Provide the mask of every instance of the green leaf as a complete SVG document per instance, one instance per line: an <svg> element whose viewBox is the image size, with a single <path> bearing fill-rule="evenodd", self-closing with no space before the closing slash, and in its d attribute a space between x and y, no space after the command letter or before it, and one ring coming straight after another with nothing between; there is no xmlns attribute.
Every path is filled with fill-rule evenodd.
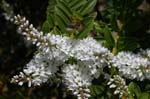
<svg viewBox="0 0 150 99"><path fill-rule="evenodd" d="M71 7L75 5L77 1L78 2L80 0L76 1L78 0L70 0L69 3L70 8Z"/></svg>
<svg viewBox="0 0 150 99"><path fill-rule="evenodd" d="M133 97L130 93L129 98L130 99L135 99L134 96Z"/></svg>
<svg viewBox="0 0 150 99"><path fill-rule="evenodd" d="M46 33L48 33L50 30L51 26L48 21L45 21L42 27L42 31Z"/></svg>
<svg viewBox="0 0 150 99"><path fill-rule="evenodd" d="M92 20L91 23L90 23L85 26L87 28L85 28L79 33L78 38L82 38L81 39L85 37L89 34L93 27ZM90 21L89 20L89 22L90 22Z"/></svg>
<svg viewBox="0 0 150 99"><path fill-rule="evenodd" d="M111 18L111 26L114 31L118 31L119 30L117 22L117 18L115 14L113 14Z"/></svg>
<svg viewBox="0 0 150 99"><path fill-rule="evenodd" d="M121 51L125 51L123 50L127 51L131 51L134 50L139 47L139 45L136 41L136 39L129 37L119 37L117 44L118 52Z"/></svg>
<svg viewBox="0 0 150 99"><path fill-rule="evenodd" d="M56 34L61 34L61 31L56 27L54 27L51 32L51 33Z"/></svg>
<svg viewBox="0 0 150 99"><path fill-rule="evenodd" d="M68 16L64 13L62 9L61 9L57 6L56 5L55 10L56 14L60 16L62 20L63 19L65 23L66 24L70 24L71 22L69 19L71 18L67 17Z"/></svg>
<svg viewBox="0 0 150 99"><path fill-rule="evenodd" d="M47 20L50 26L51 29L54 25L54 17L53 19L54 15L49 15L48 17L47 15L47 19L46 22Z"/></svg>
<svg viewBox="0 0 150 99"><path fill-rule="evenodd" d="M104 38L105 38L107 44L106 44L109 48L113 48L115 44L115 42L111 32L107 26L103 29L104 34Z"/></svg>
<svg viewBox="0 0 150 99"><path fill-rule="evenodd" d="M149 94L147 93L144 93L140 94L141 95L137 98L140 99L150 99Z"/></svg>
<svg viewBox="0 0 150 99"><path fill-rule="evenodd" d="M140 96L141 92L140 88L136 83L132 82L128 85L129 89L131 95L136 95L138 98Z"/></svg>
<svg viewBox="0 0 150 99"><path fill-rule="evenodd" d="M56 5L58 0L49 0L47 9L46 13L47 11L47 16L49 17L51 15L55 12L54 9Z"/></svg>
<svg viewBox="0 0 150 99"><path fill-rule="evenodd" d="M93 10L93 9L95 6L97 2L97 0L88 0L86 4L79 10L79 13L81 13L81 15L84 15L88 13Z"/></svg>
<svg viewBox="0 0 150 99"><path fill-rule="evenodd" d="M76 9L78 9L84 5L84 3L85 5L87 1L85 0L73 0L76 1L71 8L76 11L78 10Z"/></svg>
<svg viewBox="0 0 150 99"><path fill-rule="evenodd" d="M84 27L82 31L80 31L79 35L78 33L78 38L83 38L87 36L90 32L92 29L93 31L94 20L97 14L95 13L90 16L86 17L83 21Z"/></svg>
<svg viewBox="0 0 150 99"><path fill-rule="evenodd" d="M59 15L55 15L55 17L56 23L55 23L62 31L63 32L67 31L65 29L66 27L64 22Z"/></svg>
<svg viewBox="0 0 150 99"><path fill-rule="evenodd" d="M50 29L53 28L54 24L54 14L55 10L54 12L55 8L56 4L57 4L57 0L49 0L48 4L49 2L49 4L47 8L46 14L47 14L46 20L45 21L42 26L42 30L45 32L50 32Z"/></svg>
<svg viewBox="0 0 150 99"><path fill-rule="evenodd" d="M69 5L68 7L66 3L68 2L63 1L59 1L57 6L62 10L64 11L64 13L69 17L67 18L71 18L72 14L72 12L70 8L69 9Z"/></svg>
<svg viewBox="0 0 150 99"><path fill-rule="evenodd" d="M100 95L104 92L105 88L103 85L91 85L90 89L91 93L92 96L96 96Z"/></svg>
<svg viewBox="0 0 150 99"><path fill-rule="evenodd" d="M84 3L85 5L87 1L85 0L72 0L69 2L69 6L72 8L75 7L75 9L78 4L80 5Z"/></svg>
<svg viewBox="0 0 150 99"><path fill-rule="evenodd" d="M81 16L80 13L74 12L73 15L74 17L81 21L85 18Z"/></svg>

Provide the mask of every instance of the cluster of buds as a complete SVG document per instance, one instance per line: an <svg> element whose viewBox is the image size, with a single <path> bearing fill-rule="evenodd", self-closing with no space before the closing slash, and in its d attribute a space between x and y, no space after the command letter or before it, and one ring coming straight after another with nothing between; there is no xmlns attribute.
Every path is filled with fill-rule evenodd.
<svg viewBox="0 0 150 99"><path fill-rule="evenodd" d="M109 85L109 88L114 88L115 89L114 93L115 95L118 94L120 95L118 96L122 99L124 99L123 97L125 97L125 99L129 99L128 98L129 94L130 93L128 87L125 82L125 80L118 75L113 75L113 79L112 77L107 84Z"/></svg>
<svg viewBox="0 0 150 99"><path fill-rule="evenodd" d="M25 17L22 17L19 15L15 16L14 17L14 23L19 26L18 29L19 32L23 34L21 35L24 35L25 36L27 40L31 40L33 44L36 44L36 46L43 50L47 51L48 52L49 51L49 47L51 46L50 42L47 40L48 39L44 37L44 33L42 31L38 31L37 29L33 27L33 24L29 24L29 23L28 19L27 21Z"/></svg>

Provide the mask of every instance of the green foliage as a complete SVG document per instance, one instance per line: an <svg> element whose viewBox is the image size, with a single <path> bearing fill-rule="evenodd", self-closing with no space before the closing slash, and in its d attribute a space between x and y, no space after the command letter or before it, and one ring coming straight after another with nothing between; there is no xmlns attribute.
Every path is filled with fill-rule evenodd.
<svg viewBox="0 0 150 99"><path fill-rule="evenodd" d="M115 97L111 91L110 89L109 91L109 87L108 89L104 83L100 83L102 84L93 85L95 84L91 85L90 89L91 93L90 91L91 95L90 99L116 99L116 95Z"/></svg>
<svg viewBox="0 0 150 99"><path fill-rule="evenodd" d="M138 99L149 99L150 97L150 95L147 93L141 93Z"/></svg>
<svg viewBox="0 0 150 99"><path fill-rule="evenodd" d="M104 37L106 41L106 45L107 43L108 48L113 48L115 45L115 41L109 28L106 26L104 29L103 27Z"/></svg>
<svg viewBox="0 0 150 99"><path fill-rule="evenodd" d="M147 84L144 90L146 91L142 91L140 87L137 83L133 82L130 82L128 86L129 88L130 94L129 99L149 99L150 97L149 90L150 92L149 88L150 86L148 85Z"/></svg>
<svg viewBox="0 0 150 99"><path fill-rule="evenodd" d="M89 13L91 12L96 4L97 0L73 0L75 1L69 0L49 0L49 5L47 9L47 16L46 20L43 25L42 29L45 33L48 32L65 34L65 35L72 36L76 38L82 38L86 37L88 33L93 30L93 24L96 17L96 13L90 14ZM88 14L90 15L86 16Z"/></svg>
<svg viewBox="0 0 150 99"><path fill-rule="evenodd" d="M93 9L96 4L97 0L88 0L81 8L79 11L80 14L83 15L87 14L88 13L93 10Z"/></svg>
<svg viewBox="0 0 150 99"><path fill-rule="evenodd" d="M78 35L77 38L83 38L87 36L92 29L93 31L94 20L96 16L96 13L92 13L94 14L91 14L91 16L85 17L83 20L84 27L87 29L82 29Z"/></svg>
<svg viewBox="0 0 150 99"><path fill-rule="evenodd" d="M91 93L91 95L96 97L97 96L102 95L105 89L105 86L101 85L91 85L90 89Z"/></svg>
<svg viewBox="0 0 150 99"><path fill-rule="evenodd" d="M119 37L117 44L117 46L118 52L123 51L132 51L136 49L137 47L138 49L140 45L138 44L136 39L132 37L133 38L129 37Z"/></svg>
<svg viewBox="0 0 150 99"><path fill-rule="evenodd" d="M136 83L132 82L129 84L129 89L131 97L135 97L138 98L140 96L141 92L140 88Z"/></svg>

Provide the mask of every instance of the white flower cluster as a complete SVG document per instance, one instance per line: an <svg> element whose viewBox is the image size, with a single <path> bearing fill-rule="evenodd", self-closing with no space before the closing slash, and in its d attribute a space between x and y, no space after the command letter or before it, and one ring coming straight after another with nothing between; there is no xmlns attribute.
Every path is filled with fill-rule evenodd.
<svg viewBox="0 0 150 99"><path fill-rule="evenodd" d="M131 52L120 52L115 56L113 57L112 61L112 65L118 68L121 76L123 76L130 79L134 79L141 80L141 81L145 79L150 79L150 60L147 59L149 58L145 58L139 54L135 54Z"/></svg>
<svg viewBox="0 0 150 99"><path fill-rule="evenodd" d="M115 88L114 94L117 95L115 94L119 94L120 99L124 99L128 99L129 93L130 93L127 85L126 84L125 80L118 75L113 75L113 79L112 77L107 84L109 85L109 88ZM123 97L124 97L125 98L123 98Z"/></svg>
<svg viewBox="0 0 150 99"><path fill-rule="evenodd" d="M24 82L28 82L28 86L31 87L31 85L39 85L46 82L52 77L56 76L55 74L59 71L57 70L63 71L62 75L64 79L63 81L64 81L68 88L70 90L76 95L78 96L78 99L88 99L89 96L90 98L90 92L89 88L93 79L99 77L101 73L105 74L103 71L103 67L107 66L111 67L112 66L118 68L120 75L125 77L129 79L135 79L139 80L150 79L150 50L145 50L147 51L142 50L139 54L135 54L131 52L120 52L115 56L112 55L112 54L107 48L103 47L101 43L96 41L92 37L88 37L81 40L82 39L69 39L71 38L65 36L48 33L44 35L44 33L34 28L32 24L30 25L28 20L25 19L27 18L22 17L18 15L14 17L14 23L18 25L19 25L19 31L25 36L27 40L31 40L39 49L39 53L37 53L34 57L26 66L20 74L15 76L12 78L12 82L17 82L21 86ZM118 89L114 92L117 94L120 90L128 90L125 86L125 84L122 79L117 76L114 76L114 81L113 79L110 83L110 87L121 88L125 88L123 89ZM116 83L119 79L123 86L119 86L111 84L111 83L115 82ZM123 91L120 95L124 95Z"/></svg>
<svg viewBox="0 0 150 99"><path fill-rule="evenodd" d="M18 82L19 85L22 85L24 81L28 83L30 88L31 84L36 85L40 85L41 83L45 83L51 77L60 69L63 71L63 75L64 81L68 87L69 90L73 91L74 94L78 96L79 99L86 99L90 97L89 90L89 86L91 85L91 81L95 78L99 78L100 72L105 66L109 65L110 62L109 62L112 57L112 55L110 51L106 48L105 48L98 42L91 37L87 37L87 38L81 40L79 39L71 39L68 37L48 33L45 35L41 32L34 28L32 24L30 25L28 20L25 19L27 18L22 17L18 15L14 17L14 23L18 25L19 25L19 29L25 37L33 42L33 44L36 44L39 49L40 53L36 54L34 58L29 62L21 73L13 78L12 79L13 82Z"/></svg>
<svg viewBox="0 0 150 99"><path fill-rule="evenodd" d="M59 70L58 67L59 66L63 65L64 63L63 59L65 59L65 57L61 57L62 53L60 53L57 49L53 49L51 50L57 54L54 54L54 55L50 52L44 53L46 52L41 52L35 55L33 59L29 62L23 70L23 72L20 72L20 74L16 76L15 75L13 79L12 77L12 82L18 82L19 85L21 85L25 82L28 82L28 86L31 87L31 84L37 85L41 85L39 84L47 82L48 79L53 76L54 77L56 72Z"/></svg>
<svg viewBox="0 0 150 99"><path fill-rule="evenodd" d="M89 72L91 71L87 68L89 67L86 67L74 64L75 65L71 65L69 64L65 66L63 70L64 74L65 84L67 85L68 89L72 91L74 95L75 95L79 98L77 99L88 99L90 96L90 91L89 87L91 84L92 79L93 79Z"/></svg>

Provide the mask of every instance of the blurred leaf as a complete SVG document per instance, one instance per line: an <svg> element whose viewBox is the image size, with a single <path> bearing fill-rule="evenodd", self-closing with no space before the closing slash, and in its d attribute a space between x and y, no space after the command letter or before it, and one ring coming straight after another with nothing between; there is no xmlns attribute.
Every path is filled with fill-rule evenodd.
<svg viewBox="0 0 150 99"><path fill-rule="evenodd" d="M119 37L117 44L118 52L121 51L125 51L123 50L128 51L132 51L139 47L139 45L136 41L136 39L129 37Z"/></svg>
<svg viewBox="0 0 150 99"><path fill-rule="evenodd" d="M150 84L146 85L145 90L149 92L150 92L150 85L148 85Z"/></svg>
<svg viewBox="0 0 150 99"><path fill-rule="evenodd" d="M5 84L2 91L5 92L9 91L8 90L8 88L7 84Z"/></svg>
<svg viewBox="0 0 150 99"><path fill-rule="evenodd" d="M48 21L45 21L42 27L42 31L46 33L48 33L50 30L51 26Z"/></svg>
<svg viewBox="0 0 150 99"><path fill-rule="evenodd" d="M129 97L129 99L135 99L133 95L130 94Z"/></svg>
<svg viewBox="0 0 150 99"><path fill-rule="evenodd" d="M105 88L103 85L91 85L90 89L91 93L92 96L96 96L100 95L104 92Z"/></svg>
<svg viewBox="0 0 150 99"><path fill-rule="evenodd" d="M83 21L84 27L80 33L79 32L78 38L83 38L87 36L90 32L92 29L93 31L94 20L97 14L95 13L90 16L86 17Z"/></svg>
<svg viewBox="0 0 150 99"><path fill-rule="evenodd" d="M63 14L62 8L61 10L57 5L55 8L56 14L60 16L61 18L61 19L65 20L65 24L70 24L72 22L69 20L69 16L68 18L67 16L64 12Z"/></svg>
<svg viewBox="0 0 150 99"><path fill-rule="evenodd" d="M55 15L55 20L58 20L55 22L62 31L63 32L67 31L65 29L65 23L64 22L59 15Z"/></svg>
<svg viewBox="0 0 150 99"><path fill-rule="evenodd" d="M72 9L76 11L81 7L86 4L87 1L85 0L71 0L71 2L69 4Z"/></svg>
<svg viewBox="0 0 150 99"><path fill-rule="evenodd" d="M145 88L146 93L149 94L148 98L149 96L149 99L150 99L150 86L148 83Z"/></svg>
<svg viewBox="0 0 150 99"><path fill-rule="evenodd" d="M111 32L107 26L103 29L104 35L104 37L106 41L106 44L109 48L113 48L115 44L115 42Z"/></svg>
<svg viewBox="0 0 150 99"><path fill-rule="evenodd" d="M78 11L82 14L80 15L84 15L90 12L91 10L92 12L92 10L96 4L97 0L88 0L87 3Z"/></svg>
<svg viewBox="0 0 150 99"><path fill-rule="evenodd" d="M115 14L113 16L112 14L111 23L112 29L117 32L118 32L119 28L118 29L117 18Z"/></svg>
<svg viewBox="0 0 150 99"><path fill-rule="evenodd" d="M141 93L139 97L137 98L140 99L150 99L150 95L147 93Z"/></svg>
<svg viewBox="0 0 150 99"><path fill-rule="evenodd" d="M135 95L134 94L138 97L139 97L141 93L140 87L136 84L137 83L132 82L128 85L130 93L131 95Z"/></svg>
<svg viewBox="0 0 150 99"><path fill-rule="evenodd" d="M56 27L54 27L51 32L51 33L56 34L61 34L61 31Z"/></svg>
<svg viewBox="0 0 150 99"><path fill-rule="evenodd" d="M18 97L19 98L24 99L25 98L24 94L20 91L17 91Z"/></svg>
<svg viewBox="0 0 150 99"><path fill-rule="evenodd" d="M62 0L60 0L57 5L57 7L59 7L68 17L69 19L72 15L71 7L70 9L69 6L65 3L68 3Z"/></svg>
<svg viewBox="0 0 150 99"><path fill-rule="evenodd" d="M46 10L47 14L47 18L48 17L52 15L54 15L52 14L56 11L54 10L56 5L58 1L59 0L49 0L48 4L49 4L47 8L47 12Z"/></svg>

